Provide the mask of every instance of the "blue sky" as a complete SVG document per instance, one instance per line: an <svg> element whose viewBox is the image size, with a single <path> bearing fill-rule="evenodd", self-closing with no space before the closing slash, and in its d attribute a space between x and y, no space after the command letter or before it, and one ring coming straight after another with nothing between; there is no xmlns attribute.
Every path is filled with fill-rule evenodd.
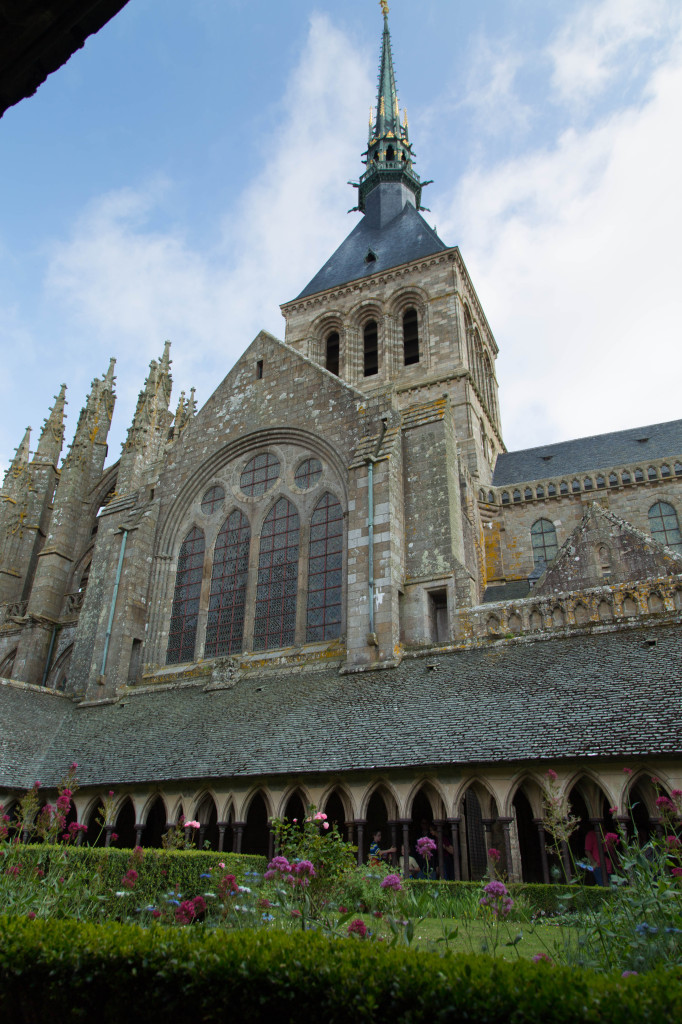
<svg viewBox="0 0 682 1024"><path fill-rule="evenodd" d="M375 0L192 0L131 0L126 8L36 92L0 119L0 150L5 182L0 220L0 468L5 467L27 424L33 427L33 444L60 382L68 385L67 442L91 381L116 357L118 398L110 440L110 463L118 456L149 362L171 338L175 397L194 384L202 405L261 327L283 337L279 303L295 297L353 226L355 193L345 182L358 177L370 105L375 99L382 15ZM505 0L471 3L458 0L392 0L390 18L400 104L407 107L419 174L435 181L425 192L426 216L449 245L459 245L499 346L498 372L505 443L511 449L679 417L681 290L678 240L682 231L682 145L679 128L682 87L682 7L677 0Z"/></svg>

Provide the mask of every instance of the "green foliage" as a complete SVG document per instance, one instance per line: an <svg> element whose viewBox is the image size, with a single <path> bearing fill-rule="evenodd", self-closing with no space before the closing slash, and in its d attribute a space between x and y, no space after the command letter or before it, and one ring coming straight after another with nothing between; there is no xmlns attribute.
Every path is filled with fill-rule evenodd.
<svg viewBox="0 0 682 1024"><path fill-rule="evenodd" d="M599 908L605 903L618 899L618 891L597 886L540 884L530 883L506 883L511 896L515 902L532 916L538 914L550 916L570 911L582 911ZM458 906L467 908L472 898L478 901L481 893L481 882L436 881L423 879L412 879L405 884L416 894L437 892L442 900L446 900L453 911L453 916L459 916Z"/></svg>
<svg viewBox="0 0 682 1024"><path fill-rule="evenodd" d="M114 1024L126 1011L145 1024L155 1024L181 1018L212 1024L230 1019L246 1023L296 1019L300 1024L354 1020L365 1022L403 1021L420 1022L448 1021L577 1024L627 1024L682 1019L682 982L668 972L656 971L637 977L605 976L529 962L506 963L483 956L441 956L375 944L354 936L339 942L311 932L291 934L246 931L235 934L216 933L197 926L181 929L0 918L0 1017L19 1021L96 1019L102 1024Z"/></svg>
<svg viewBox="0 0 682 1024"><path fill-rule="evenodd" d="M303 822L291 821L286 818L274 818L271 822L277 852L291 860L307 860L313 863L318 878L333 881L354 866L356 860L357 848L343 840L335 824L330 824L325 813L317 812L315 806L310 806Z"/></svg>

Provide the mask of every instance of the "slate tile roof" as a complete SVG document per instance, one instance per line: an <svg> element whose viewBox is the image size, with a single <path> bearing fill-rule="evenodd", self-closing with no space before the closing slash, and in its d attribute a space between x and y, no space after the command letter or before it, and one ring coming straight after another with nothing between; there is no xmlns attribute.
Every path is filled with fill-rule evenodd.
<svg viewBox="0 0 682 1024"><path fill-rule="evenodd" d="M492 645L480 649L404 660L397 669L341 676L335 671L254 673L239 680L233 689L205 691L200 684L129 693L116 703L81 708L49 693L14 685L0 686L0 786L30 786L36 778L53 786L74 759L81 765L79 776L83 785L115 785L169 780L379 770L600 756L646 757L682 754L682 624Z"/></svg>
<svg viewBox="0 0 682 1024"><path fill-rule="evenodd" d="M622 464L645 464L651 460L682 456L682 419L662 423L582 438L545 446L500 454L496 463L493 478L493 486L507 486L511 484L556 476L601 469Z"/></svg>
<svg viewBox="0 0 682 1024"><path fill-rule="evenodd" d="M388 224L383 227L364 216L335 252L299 295L299 299L336 286L377 273L413 260L430 255L448 248L412 205L408 203L400 213ZM365 259L370 248L376 257L376 261L366 262Z"/></svg>

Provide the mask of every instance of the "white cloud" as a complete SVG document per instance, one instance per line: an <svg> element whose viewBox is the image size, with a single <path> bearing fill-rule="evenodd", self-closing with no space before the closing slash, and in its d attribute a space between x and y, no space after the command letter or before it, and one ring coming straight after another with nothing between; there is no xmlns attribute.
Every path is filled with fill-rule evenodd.
<svg viewBox="0 0 682 1024"><path fill-rule="evenodd" d="M529 121L531 110L520 101L516 88L516 77L524 61L523 55L507 40L494 40L481 35L473 45L470 55L463 105L469 107L475 117L477 134L497 135L525 129Z"/></svg>
<svg viewBox="0 0 682 1024"><path fill-rule="evenodd" d="M680 375L679 325L682 321L678 242L682 221L682 143L676 130L682 86L682 62L677 48L648 80L646 102L639 107L612 114L591 130L566 132L554 145L492 168L481 168L464 178L451 199L446 219L439 211L439 226L450 232L457 223L464 255L501 350L498 362L504 424L508 443L515 448L678 417L680 411L674 382Z"/></svg>
<svg viewBox="0 0 682 1024"><path fill-rule="evenodd" d="M195 384L202 405L258 331L264 327L282 338L285 326L277 305L299 292L353 225L344 213L355 197L344 181L358 167L367 100L373 89L369 60L355 51L346 36L322 16L313 16L305 47L278 111L273 111L273 127L260 176L244 191L230 212L215 211L220 221L220 239L211 249L199 251L190 245L181 230L161 231L150 228L151 217L172 202L173 183L162 181L104 196L85 210L69 240L54 247L48 278L48 291L52 301L60 305L73 330L68 342L72 357L84 358L95 338L98 350L118 356L119 398L112 438L122 440L149 360L161 352L163 339L171 338L176 392Z"/></svg>
<svg viewBox="0 0 682 1024"><path fill-rule="evenodd" d="M588 2L576 14L568 19L548 50L554 65L553 86L564 101L581 104L601 93L616 75L630 75L637 70L638 50L645 42L663 39L679 26L680 10L678 5L667 0L604 0L600 3Z"/></svg>

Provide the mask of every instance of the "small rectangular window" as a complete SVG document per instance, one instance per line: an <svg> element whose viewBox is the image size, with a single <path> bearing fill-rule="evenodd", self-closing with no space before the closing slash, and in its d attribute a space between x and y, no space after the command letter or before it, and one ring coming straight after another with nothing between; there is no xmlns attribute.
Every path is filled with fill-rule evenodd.
<svg viewBox="0 0 682 1024"><path fill-rule="evenodd" d="M429 626L431 638L434 642L446 642L449 638L449 629L447 595L447 589L429 590L427 596L428 604Z"/></svg>
<svg viewBox="0 0 682 1024"><path fill-rule="evenodd" d="M263 379L263 360L258 360L256 364L256 379Z"/></svg>

